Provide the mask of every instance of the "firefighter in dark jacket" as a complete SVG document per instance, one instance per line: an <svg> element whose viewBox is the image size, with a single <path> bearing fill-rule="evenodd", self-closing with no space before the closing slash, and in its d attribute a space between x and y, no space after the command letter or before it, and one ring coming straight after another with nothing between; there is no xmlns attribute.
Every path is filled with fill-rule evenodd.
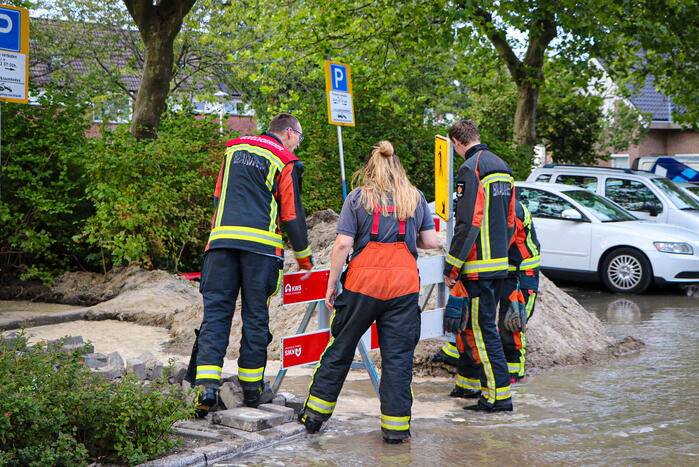
<svg viewBox="0 0 699 467"><path fill-rule="evenodd" d="M375 320L383 364L380 384L381 426L384 442L400 443L410 438L412 395L411 389L413 353L420 336L420 312L418 301L420 286L417 264L417 248L438 248L438 243L433 220L424 197L409 181L390 142L383 141L374 145L364 167L353 178L362 185L350 193L343 206L337 229L338 234L333 249L326 299L327 306L334 309L331 321L331 338L314 373L307 398L299 418L309 433L317 432L334 411L341 388L351 365L359 339ZM343 290L337 298L337 282L351 247L353 252L346 271L342 277Z"/></svg>
<svg viewBox="0 0 699 467"><path fill-rule="evenodd" d="M503 160L488 150L487 145L480 143L480 136L476 125L468 120L460 120L449 131L449 136L454 145L454 150L466 160L459 169L456 184L457 201L455 231L446 260L444 272L446 285L452 288L458 280L463 282L470 301L470 313L465 327L466 311L465 306L461 322L451 330L459 332L459 328L465 328L466 341L471 345L471 357L482 365L470 364L464 351L460 356L458 381L474 386L478 384L481 391L477 404L464 409L488 412L509 411L513 409L508 368L496 323L498 305L502 293L504 280L508 273L508 250L515 226L515 190L511 169Z"/></svg>
<svg viewBox="0 0 699 467"><path fill-rule="evenodd" d="M203 264L200 289L204 303L204 315L190 363L190 370L187 379L202 388L195 403L200 416L216 405L224 358L229 342L230 328L238 294L242 292L242 334L238 364L238 378L243 389L245 405L254 407L271 399L271 390L263 388L263 379L267 358L267 347L270 341L268 305L272 296L277 293L281 281L283 260L283 248L280 220L284 223L300 269L310 270L313 266L301 196L303 165L293 153L303 139L301 124L292 115L281 113L270 122L269 132L258 136L244 136L228 142L214 194L215 209Z"/></svg>
<svg viewBox="0 0 699 467"><path fill-rule="evenodd" d="M515 232L508 253L509 262L508 275L505 280L501 297L498 318L498 328L508 367L511 385L524 377L525 371L526 339L525 327L533 312L538 289L540 256L540 247L529 211L521 203L516 202ZM470 371L461 373L472 374L480 370L480 359L472 352L473 334L468 329L459 335L459 342L447 343L456 348L457 356L462 349L465 353L463 367L468 367ZM450 396L464 398L478 398L482 392L479 379L459 375ZM433 360L451 364L440 354L436 354Z"/></svg>
<svg viewBox="0 0 699 467"><path fill-rule="evenodd" d="M540 246L529 211L518 201L516 207L516 229L509 252L509 260L508 275L504 285L504 291L501 297L498 326L510 376L511 383L516 382L524 377L525 373L526 351L526 326L533 313L538 290L540 257ZM518 291L522 294L517 298L524 304L518 307L519 312L513 308L513 294Z"/></svg>

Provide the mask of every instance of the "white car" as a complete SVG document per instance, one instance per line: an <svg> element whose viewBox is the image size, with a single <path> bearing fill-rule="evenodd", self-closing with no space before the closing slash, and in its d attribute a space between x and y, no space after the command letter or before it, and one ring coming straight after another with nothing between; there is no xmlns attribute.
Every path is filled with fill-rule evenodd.
<svg viewBox="0 0 699 467"><path fill-rule="evenodd" d="M599 280L612 292L641 293L653 283L699 283L699 233L677 226L640 220L610 200L589 191L573 186L548 183L516 182L517 198L530 210L541 247L541 270L551 277Z"/></svg>
<svg viewBox="0 0 699 467"><path fill-rule="evenodd" d="M533 170L526 181L537 182L557 183L576 186L592 191L613 201L639 218L656 222L677 225L699 233L699 203L691 195L680 189L668 178L652 173L628 169L583 166L560 164L547 164Z"/></svg>

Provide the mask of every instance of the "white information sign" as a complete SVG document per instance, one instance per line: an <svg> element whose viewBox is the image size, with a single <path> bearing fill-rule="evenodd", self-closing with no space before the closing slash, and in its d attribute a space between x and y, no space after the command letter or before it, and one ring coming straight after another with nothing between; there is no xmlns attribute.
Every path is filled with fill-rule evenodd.
<svg viewBox="0 0 699 467"><path fill-rule="evenodd" d="M325 61L326 90L328 111L328 122L332 124L346 126L355 126L353 102L351 74L349 65L337 62Z"/></svg>
<svg viewBox="0 0 699 467"><path fill-rule="evenodd" d="M29 20L28 9L4 5L0 5L0 100L8 102L23 103L28 103L28 72L29 38Z"/></svg>

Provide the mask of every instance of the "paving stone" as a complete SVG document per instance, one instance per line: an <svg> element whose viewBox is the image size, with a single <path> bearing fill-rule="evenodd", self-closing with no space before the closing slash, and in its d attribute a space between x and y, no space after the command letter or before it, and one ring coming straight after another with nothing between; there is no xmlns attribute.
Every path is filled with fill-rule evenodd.
<svg viewBox="0 0 699 467"><path fill-rule="evenodd" d="M113 352L107 355L107 365L99 368L90 368L94 373L98 374L107 380L114 380L123 377L126 373L123 359L118 352Z"/></svg>
<svg viewBox="0 0 699 467"><path fill-rule="evenodd" d="M48 341L48 348L59 349L70 352L75 350L80 349L87 347L89 352L94 352L94 346L91 344L86 344L81 336L67 336L59 339Z"/></svg>
<svg viewBox="0 0 699 467"><path fill-rule="evenodd" d="M89 368L94 369L100 368L106 366L108 362L107 356L101 353L89 353L84 356L83 359L85 363Z"/></svg>
<svg viewBox="0 0 699 467"><path fill-rule="evenodd" d="M168 376L168 382L171 384L181 384L185 377L188 369L188 364L183 362L176 362L173 369Z"/></svg>
<svg viewBox="0 0 699 467"><path fill-rule="evenodd" d="M281 415L284 417L284 423L289 422L293 420L295 415L295 411L293 408L272 404L262 404L258 406L258 409Z"/></svg>
<svg viewBox="0 0 699 467"><path fill-rule="evenodd" d="M140 380L145 380L147 375L146 370L146 366L144 361L137 357L136 358L126 359L126 369L128 374L132 374L136 376Z"/></svg>
<svg viewBox="0 0 699 467"><path fill-rule="evenodd" d="M286 399L284 396L277 394L272 401L272 404L283 406L286 406Z"/></svg>
<svg viewBox="0 0 699 467"><path fill-rule="evenodd" d="M213 413L212 418L213 423L224 425L229 427L251 432L257 432L284 423L285 417L284 415L258 409L246 407L239 407L241 408L230 409Z"/></svg>
<svg viewBox="0 0 699 467"><path fill-rule="evenodd" d="M301 411L305 402L305 397L293 395L291 398L287 398L286 401L286 407L290 407L293 408L296 414L299 414Z"/></svg>
<svg viewBox="0 0 699 467"><path fill-rule="evenodd" d="M219 396L220 400L227 409L231 409L244 406L242 388L238 385L231 382L226 382L221 385L219 392Z"/></svg>
<svg viewBox="0 0 699 467"><path fill-rule="evenodd" d="M160 379L163 377L163 372L164 366L161 362L154 358L147 360L145 364L146 368L146 379L152 380L152 381Z"/></svg>

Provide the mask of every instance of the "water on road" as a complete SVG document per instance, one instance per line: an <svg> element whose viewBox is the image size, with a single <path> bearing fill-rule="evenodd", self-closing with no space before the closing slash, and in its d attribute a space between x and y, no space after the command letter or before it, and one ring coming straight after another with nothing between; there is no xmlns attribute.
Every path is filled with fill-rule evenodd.
<svg viewBox="0 0 699 467"><path fill-rule="evenodd" d="M321 434L271 448L219 465L353 465L403 466L478 465L630 465L644 464L669 465L699 465L699 297L687 297L671 290L637 296L614 295L590 289L568 289L570 293L605 323L608 333L618 338L630 335L643 339L647 346L639 353L601 365L564 368L529 378L522 384L515 386L515 412L511 414L475 414L462 409L469 401L451 399L446 396L453 385L453 381L423 379L414 384L415 400L411 443L385 446L381 440L378 418L378 404L368 381L348 381L339 400L336 415ZM295 393L305 393L308 378L288 378L282 388Z"/></svg>

